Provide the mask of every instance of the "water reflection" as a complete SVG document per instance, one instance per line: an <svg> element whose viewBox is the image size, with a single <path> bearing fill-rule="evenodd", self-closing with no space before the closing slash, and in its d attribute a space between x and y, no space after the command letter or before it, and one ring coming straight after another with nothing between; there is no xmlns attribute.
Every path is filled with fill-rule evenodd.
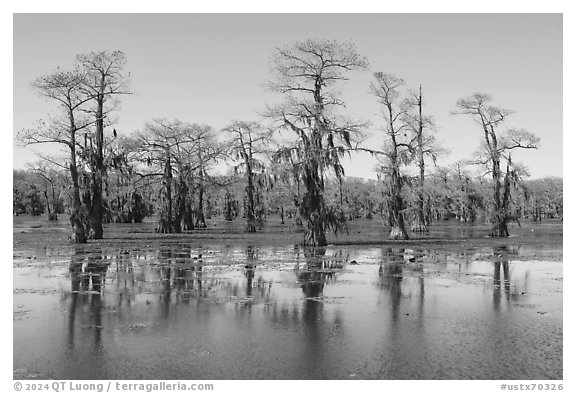
<svg viewBox="0 0 576 393"><path fill-rule="evenodd" d="M517 249L505 246L494 247L494 254L499 260L494 263L493 286L494 284L493 298L494 310L499 312L502 302L502 291L504 291L504 298L507 304L509 303L511 295L510 291L511 287L509 259L509 255L517 254ZM502 279L501 271L504 274Z"/></svg>
<svg viewBox="0 0 576 393"><path fill-rule="evenodd" d="M221 275L217 269L220 265L211 263L206 277L206 264L201 253L189 245L171 245L162 245L155 253L136 253L129 250L120 250L116 253L107 255L98 250L85 254L78 253L72 259L69 266L71 281L71 308L70 317L73 319L79 303L88 301L92 306L93 325L101 326L102 294L111 265L114 289L108 296L116 308L129 307L140 297L139 306L145 298L146 305L157 309L161 320L166 321L170 319L171 309L180 304L189 304L194 298L197 302L203 299L234 304L240 307L249 309L256 305L264 304L266 308L276 307L276 302L284 300L276 298L277 292L273 290L273 283L278 274L268 269L259 271L259 267L263 262L260 248L247 245L240 254L244 257L238 270L244 279L239 279L230 269ZM427 251L385 247L381 251L378 266L378 285L385 294L379 301L385 300L390 306L392 321L400 319L402 298L418 299L418 318L423 316L425 301L425 277L423 266ZM334 282L350 263L350 252L346 249L308 248L294 247L293 270L297 284L303 296L302 309L303 320L313 322L322 318L321 314L326 286ZM492 254L499 259L493 263L493 302L495 310L499 307L503 298L510 301L511 287L509 257L518 251L513 247L495 247ZM464 274L463 266L460 262L457 266L459 276ZM530 277L526 273L526 283ZM228 250L231 254L238 251ZM441 265L449 263L444 260Z"/></svg>
<svg viewBox="0 0 576 393"><path fill-rule="evenodd" d="M390 301L392 321L397 321L400 315L400 304L404 296L405 297L413 298L413 292L417 289L417 315L421 319L424 311L425 297L425 281L423 273L423 265L420 261L420 257L412 250L403 249L383 248L378 269L378 285L386 294L385 299ZM403 294L403 286L407 286L406 290L408 294Z"/></svg>
<svg viewBox="0 0 576 393"><path fill-rule="evenodd" d="M67 360L79 345L78 354L88 353L95 368L102 367L104 352L102 333L104 323L103 316L105 305L101 294L104 290L109 264L108 260L98 251L86 254L76 251L69 264L70 284L71 282L70 301L68 311L68 324L66 344L67 351L66 356Z"/></svg>
<svg viewBox="0 0 576 393"><path fill-rule="evenodd" d="M341 255L336 255L332 258L326 258L326 248L308 249L308 248L303 249L305 261L303 268L298 260L294 269L297 280L301 288L307 299L313 301L322 295L324 287L327 283L334 279L337 270L342 268Z"/></svg>
<svg viewBox="0 0 576 393"><path fill-rule="evenodd" d="M246 297L252 297L253 282L255 273L256 266L256 262L258 258L257 249L250 245L246 249L246 261L244 273L247 281L246 284Z"/></svg>
<svg viewBox="0 0 576 393"><path fill-rule="evenodd" d="M392 320L395 321L398 319L399 307L402 296L402 264L398 263L386 263L382 262L379 267L380 287L387 291L390 299L392 315Z"/></svg>
<svg viewBox="0 0 576 393"><path fill-rule="evenodd" d="M185 304L189 304L193 298L202 298L207 296L207 292L210 288L210 283L205 283L204 272L204 260L202 254L193 249L190 245L183 244L179 248L172 245L165 246L160 248L158 257L150 269L150 276L143 276L145 282L152 284L156 282L161 283L160 288L160 297L162 301L161 314L162 318L166 320L169 318L172 305ZM159 290L152 286L147 288L147 292L155 293ZM147 266L140 266L140 269L147 270Z"/></svg>
<svg viewBox="0 0 576 393"><path fill-rule="evenodd" d="M166 243L156 248L137 250L130 249L79 251L67 263L67 276L58 310L51 309L55 319L63 319L65 328L59 333L68 345L59 362L79 369L68 374L56 372L54 376L113 378L124 362L132 361L137 372L125 374L126 378L144 378L143 370L154 369L149 378L216 377L244 378L270 376L302 379L315 378L344 378L355 375L371 378L428 378L456 376L467 374L443 374L436 359L448 359L442 365L458 370L464 359L462 352L479 354L477 359L492 359L482 352L495 333L504 337L515 331L513 319L521 315L538 315L527 302L528 297L516 298L518 290L534 284L536 278L515 264L515 248L496 247L481 261L464 259L456 252L436 263L428 250L385 247L371 250L337 247L311 249L300 247L278 249L252 246L232 246L219 250L185 244ZM504 339L493 359L500 359ZM41 346L37 350L45 357L50 353ZM467 370L475 370L472 361ZM18 342L20 350L26 345Z"/></svg>

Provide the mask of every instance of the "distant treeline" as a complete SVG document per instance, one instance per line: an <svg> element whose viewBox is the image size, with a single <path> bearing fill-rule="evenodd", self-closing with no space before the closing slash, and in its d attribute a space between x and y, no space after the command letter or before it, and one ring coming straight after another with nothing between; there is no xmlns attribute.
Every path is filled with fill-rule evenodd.
<svg viewBox="0 0 576 393"><path fill-rule="evenodd" d="M428 224L438 220L456 219L465 222L488 222L490 218L492 184L480 178L473 178L456 169L438 168L425 179L425 211ZM70 188L65 173L54 171L40 173L36 170L13 170L13 215L25 214L38 215L46 213L55 220L58 214L68 213L72 206ZM381 218L387 223L386 184L381 181L350 177L344 177L341 182L330 178L326 182L325 198L329 206L346 220ZM146 217L152 217L161 207L160 195L162 184L149 183L135 188L139 176L133 176L132 181L119 173L111 173L106 182L106 204L105 222L128 223L139 223ZM563 217L563 178L548 177L543 179L527 180L512 193L512 210L518 219L530 219L535 221ZM204 185L205 201L204 214L206 218L221 216L228 220L246 217L245 185L241 174L226 176L214 176ZM256 208L259 225L264 227L266 217L275 215L286 224L302 225L302 220L298 213L299 186L287 187L282 183L273 184L273 179L269 179L264 187L259 187ZM405 214L409 222L415 222L416 202L415 194L410 187L405 187L405 199L409 202ZM414 179L405 177L406 184L416 184ZM192 216L198 216L199 212L192 208ZM192 188L199 190L199 184L192 184ZM196 206L198 201L191 201L191 206Z"/></svg>

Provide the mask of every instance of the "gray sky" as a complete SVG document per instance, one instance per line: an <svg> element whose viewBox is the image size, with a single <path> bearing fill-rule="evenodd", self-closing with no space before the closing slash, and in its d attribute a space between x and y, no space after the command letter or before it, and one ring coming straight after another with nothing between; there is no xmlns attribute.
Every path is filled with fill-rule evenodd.
<svg viewBox="0 0 576 393"><path fill-rule="evenodd" d="M533 178L562 175L562 16L557 14L204 14L19 14L14 16L14 134L50 112L53 108L35 94L29 85L35 78L58 67L71 67L76 54L105 49L125 51L134 95L124 98L115 128L124 134L137 130L154 117L178 118L185 121L209 124L218 129L235 120L253 120L266 104L278 101L262 87L269 78L269 58L274 48L309 38L325 38L353 42L370 61L370 71L352 74L343 89L343 98L352 117L371 121L374 136L369 140L372 147L380 147L382 140L376 129L382 124L376 99L368 93L373 71L393 73L405 79L408 86L415 88L422 83L427 113L434 116L438 127L437 137L452 153L440 162L444 165L471 156L481 142L481 131L470 118L450 115L457 100L478 91L493 95L493 104L515 110L507 125L531 130L541 138L541 148L536 151L520 152L515 157L528 166ZM347 175L373 177L374 160L366 156L355 157L354 165L347 164ZM23 168L26 162L37 160L32 154L14 145L14 168Z"/></svg>

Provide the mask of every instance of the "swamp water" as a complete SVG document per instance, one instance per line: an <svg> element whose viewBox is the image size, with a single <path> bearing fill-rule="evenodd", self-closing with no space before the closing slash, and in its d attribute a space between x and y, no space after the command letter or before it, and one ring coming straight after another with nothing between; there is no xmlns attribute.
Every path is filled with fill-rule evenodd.
<svg viewBox="0 0 576 393"><path fill-rule="evenodd" d="M75 379L562 379L562 245L543 233L537 241L493 245L491 240L451 244L383 245L336 245L317 250L282 244L258 245L237 244L232 240L155 241L105 242L84 246L47 244L23 245L15 240L34 231L14 226L13 305L14 378ZM445 226L442 233L456 239L461 229ZM48 231L67 230L64 221Z"/></svg>

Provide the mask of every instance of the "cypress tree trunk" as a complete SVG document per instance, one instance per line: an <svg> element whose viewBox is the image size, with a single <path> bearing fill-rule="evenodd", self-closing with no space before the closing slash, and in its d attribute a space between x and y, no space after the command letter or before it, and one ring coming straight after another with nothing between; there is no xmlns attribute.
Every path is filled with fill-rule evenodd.
<svg viewBox="0 0 576 393"><path fill-rule="evenodd" d="M491 235L493 237L507 237L509 236L508 227L506 220L501 220L499 216L496 216L496 221L493 225Z"/></svg>
<svg viewBox="0 0 576 393"><path fill-rule="evenodd" d="M165 167L163 183L164 183L165 199L160 213L159 222L155 232L162 233L173 233L174 231L173 211L172 202L172 173L171 162L169 152L167 148L167 157Z"/></svg>
<svg viewBox="0 0 576 393"><path fill-rule="evenodd" d="M412 227L412 231L417 232L428 232L428 228L425 221L424 210L424 191L425 169L423 139L424 125L422 115L422 91L420 86L417 105L418 105L419 114L418 121L417 144L417 149L419 172L419 176L417 208L416 220Z"/></svg>
<svg viewBox="0 0 576 393"><path fill-rule="evenodd" d="M53 208L52 213L50 217L50 220L57 221L58 219L57 212L58 208L56 200L55 193L54 185L52 182L51 186L52 198L52 204Z"/></svg>
<svg viewBox="0 0 576 393"><path fill-rule="evenodd" d="M246 192L247 198L246 214L247 222L247 232L252 233L256 232L256 220L255 213L254 192L254 188L252 170L251 166L249 162L247 162L246 172L247 182Z"/></svg>
<svg viewBox="0 0 576 393"><path fill-rule="evenodd" d="M198 206L195 225L198 228L206 228L207 226L205 221L204 212L204 183L203 185L204 173L202 151L201 145L199 145L198 155L199 163L199 168L198 177L199 181L198 198Z"/></svg>
<svg viewBox="0 0 576 393"><path fill-rule="evenodd" d="M494 185L493 201L494 211L492 219L492 228L490 236L495 237L508 237L509 235L507 222L508 220L507 207L507 203L505 203L506 195L501 196L502 189L500 163L499 158L493 158L493 169L492 173Z"/></svg>
<svg viewBox="0 0 576 393"><path fill-rule="evenodd" d="M301 210L301 214L307 218L307 224L308 230L305 235L304 242L305 245L311 245L321 247L323 247L327 245L324 226L324 215L323 208L324 202L322 194L319 192L307 192L304 196L304 200L301 209L305 207L306 211Z"/></svg>
<svg viewBox="0 0 576 393"><path fill-rule="evenodd" d="M87 237L83 222L85 218L82 213L83 207L80 198L80 191L78 179L78 175L75 158L75 153L72 153L72 160L70 166L70 170L73 186L73 195L72 200L73 204L72 209L72 213L70 217L70 223L72 227L73 233L71 238L74 243L87 243Z"/></svg>
<svg viewBox="0 0 576 393"><path fill-rule="evenodd" d="M198 193L198 207L195 226L198 228L206 228L207 226L206 221L205 223L204 208L204 189L202 183L200 183L200 185Z"/></svg>
<svg viewBox="0 0 576 393"><path fill-rule="evenodd" d="M225 195L225 204L224 217L226 221L232 221L233 217L232 210L232 203L230 195L227 192Z"/></svg>
<svg viewBox="0 0 576 393"><path fill-rule="evenodd" d="M89 218L90 230L89 237L93 239L103 239L103 226L102 226L104 214L102 195L102 179L99 173L92 173L91 196L91 204L89 208Z"/></svg>
<svg viewBox="0 0 576 393"><path fill-rule="evenodd" d="M97 107L96 112L96 130L95 134L96 150L94 153L94 166L92 174L92 202L89 213L90 225L90 237L94 239L103 239L103 227L102 225L104 216L103 193L103 179L105 176L105 172L103 151L104 137L104 118L103 109L105 97L105 90L106 82L103 74L100 81L100 89L96 98Z"/></svg>
<svg viewBox="0 0 576 393"><path fill-rule="evenodd" d="M391 191L390 210L389 208L391 229L389 235L389 239L394 240L406 240L409 238L405 227L404 218L402 210L404 209L404 203L400 193L401 189L401 182L400 175L395 163L395 158L392 159L393 167L391 175Z"/></svg>
<svg viewBox="0 0 576 393"><path fill-rule="evenodd" d="M323 193L324 187L323 180L321 176L317 161L312 160L306 170L304 177L304 183L306 190L303 197L303 200L300 206L300 215L307 220L307 231L304 236L303 245L309 245L323 247L327 245L325 233L325 223L326 219L325 210L325 202L323 198ZM318 133L317 138L321 137Z"/></svg>
<svg viewBox="0 0 576 393"><path fill-rule="evenodd" d="M51 221L57 221L58 219L56 210L56 206L52 207L49 199L47 190L44 190L44 194L46 201L46 206L48 214L48 220ZM53 199L54 197L54 191L53 193Z"/></svg>
<svg viewBox="0 0 576 393"><path fill-rule="evenodd" d="M184 232L182 231L193 229L193 225L188 195L189 189L187 184L183 177L183 172L181 167L180 169L180 177L178 183L177 192L178 198L177 196L176 216L174 222L177 227L177 232Z"/></svg>
<svg viewBox="0 0 576 393"><path fill-rule="evenodd" d="M70 129L71 141L70 148L71 158L69 166L73 189L72 202L72 213L70 217L70 223L73 231L71 239L74 243L87 243L87 238L86 231L84 225L85 218L83 213L83 209L80 197L80 191L77 168L75 146L76 146L75 137L75 128L73 115L70 114L71 131Z"/></svg>

